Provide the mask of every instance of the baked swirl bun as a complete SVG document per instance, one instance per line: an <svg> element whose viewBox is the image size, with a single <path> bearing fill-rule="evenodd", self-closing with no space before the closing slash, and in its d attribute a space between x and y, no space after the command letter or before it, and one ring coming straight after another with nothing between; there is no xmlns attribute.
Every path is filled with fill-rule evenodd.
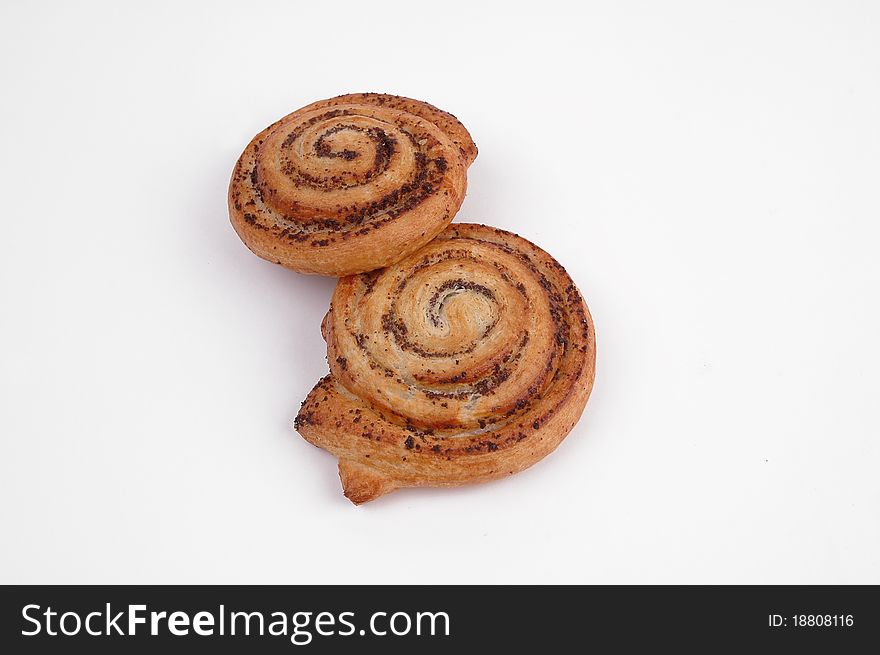
<svg viewBox="0 0 880 655"><path fill-rule="evenodd" d="M386 269L339 279L323 327L331 373L318 383L303 402L294 426L306 440L337 455L344 494L357 505L400 487L458 485L501 477L526 469L554 450L577 422L590 395L595 371L595 333L587 306L566 271L546 252L515 234L477 224L454 224L417 252Z"/></svg>
<svg viewBox="0 0 880 655"><path fill-rule="evenodd" d="M258 256L303 273L341 276L373 270L394 263L427 243L450 223L465 197L468 168L478 151L466 129L455 117L424 102L396 96L369 93L346 95L314 103L282 118L255 136L238 160L231 179L228 200L232 226L246 245Z"/></svg>

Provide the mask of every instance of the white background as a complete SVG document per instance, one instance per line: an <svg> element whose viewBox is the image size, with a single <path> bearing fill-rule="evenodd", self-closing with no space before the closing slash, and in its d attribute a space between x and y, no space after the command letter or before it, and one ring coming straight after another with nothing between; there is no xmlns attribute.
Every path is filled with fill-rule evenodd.
<svg viewBox="0 0 880 655"><path fill-rule="evenodd" d="M405 2L57 3L4 2L0 11L0 183L2 187L0 278L0 583L701 582L754 583L880 583L880 460L878 404L880 261L880 4L868 2L643 2L498 4ZM300 401L327 367L319 326L332 292L333 280L300 276L252 256L227 222L226 189L232 166L249 139L271 121L313 100L368 89L427 100L458 115L481 147L458 220L488 222L532 239L564 263L589 302L598 330L598 377L585 417L555 454L520 476L474 488L402 491L357 509L341 496L334 458L302 441L290 426Z"/></svg>

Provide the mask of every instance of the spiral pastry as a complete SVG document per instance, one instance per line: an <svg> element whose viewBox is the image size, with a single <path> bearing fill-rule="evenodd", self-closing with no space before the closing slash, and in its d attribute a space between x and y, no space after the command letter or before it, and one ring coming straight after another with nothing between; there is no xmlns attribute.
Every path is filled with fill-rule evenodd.
<svg viewBox="0 0 880 655"><path fill-rule="evenodd" d="M340 279L321 329L327 342L330 374L318 382L303 403L294 426L306 440L337 455L344 494L357 505L400 487L458 485L501 477L526 469L554 450L577 422L589 397L595 372L595 334L587 306L564 268L543 250L515 234L477 224L453 224L423 248L387 269Z"/></svg>
<svg viewBox="0 0 880 655"><path fill-rule="evenodd" d="M369 271L392 264L426 244L452 220L466 195L467 169L478 151L466 129L455 117L424 102L396 96L369 93L346 95L312 104L286 116L256 135L238 160L230 183L228 199L231 223L243 242L258 256L302 273L341 276Z"/></svg>

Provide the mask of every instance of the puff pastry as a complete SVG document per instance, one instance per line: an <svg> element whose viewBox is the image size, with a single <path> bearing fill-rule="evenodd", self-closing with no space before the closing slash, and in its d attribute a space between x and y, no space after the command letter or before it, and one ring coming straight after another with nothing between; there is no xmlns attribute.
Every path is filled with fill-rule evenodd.
<svg viewBox="0 0 880 655"><path fill-rule="evenodd" d="M299 272L337 276L359 273L390 265L428 243L453 219L465 196L467 181L466 172L478 151L467 130L455 117L424 102L391 95L366 93L346 95L313 103L284 117L255 136L236 163L230 184L228 198L231 223L243 242L258 256Z"/></svg>
<svg viewBox="0 0 880 655"><path fill-rule="evenodd" d="M452 224L428 245L387 269L339 279L321 329L327 343L330 374L318 382L303 403L294 424L303 438L337 456L344 494L357 505L401 487L448 486L484 481L516 473L534 464L555 449L579 419L591 392L595 369L596 338L588 307L566 271L546 252L515 234L477 224Z"/></svg>

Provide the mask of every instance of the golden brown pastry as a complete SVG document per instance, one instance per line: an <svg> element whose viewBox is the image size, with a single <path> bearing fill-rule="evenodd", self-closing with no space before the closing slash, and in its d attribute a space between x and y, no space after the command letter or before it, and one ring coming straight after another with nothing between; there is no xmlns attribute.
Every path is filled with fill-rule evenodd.
<svg viewBox="0 0 880 655"><path fill-rule="evenodd" d="M256 135L238 160L231 179L228 198L231 223L243 242L258 256L299 272L340 276L369 271L394 263L431 240L452 220L466 195L466 171L478 151L466 129L455 117L424 102L391 95L365 93L346 95L317 102L291 113Z"/></svg>
<svg viewBox="0 0 880 655"><path fill-rule="evenodd" d="M588 308L566 271L546 252L515 234L477 224L452 224L429 244L387 269L340 279L322 326L331 372L312 389L299 411L294 426L306 440L337 455L344 494L357 505L401 487L458 485L507 476L529 467L554 450L579 419L591 391L595 369L595 334Z"/></svg>

